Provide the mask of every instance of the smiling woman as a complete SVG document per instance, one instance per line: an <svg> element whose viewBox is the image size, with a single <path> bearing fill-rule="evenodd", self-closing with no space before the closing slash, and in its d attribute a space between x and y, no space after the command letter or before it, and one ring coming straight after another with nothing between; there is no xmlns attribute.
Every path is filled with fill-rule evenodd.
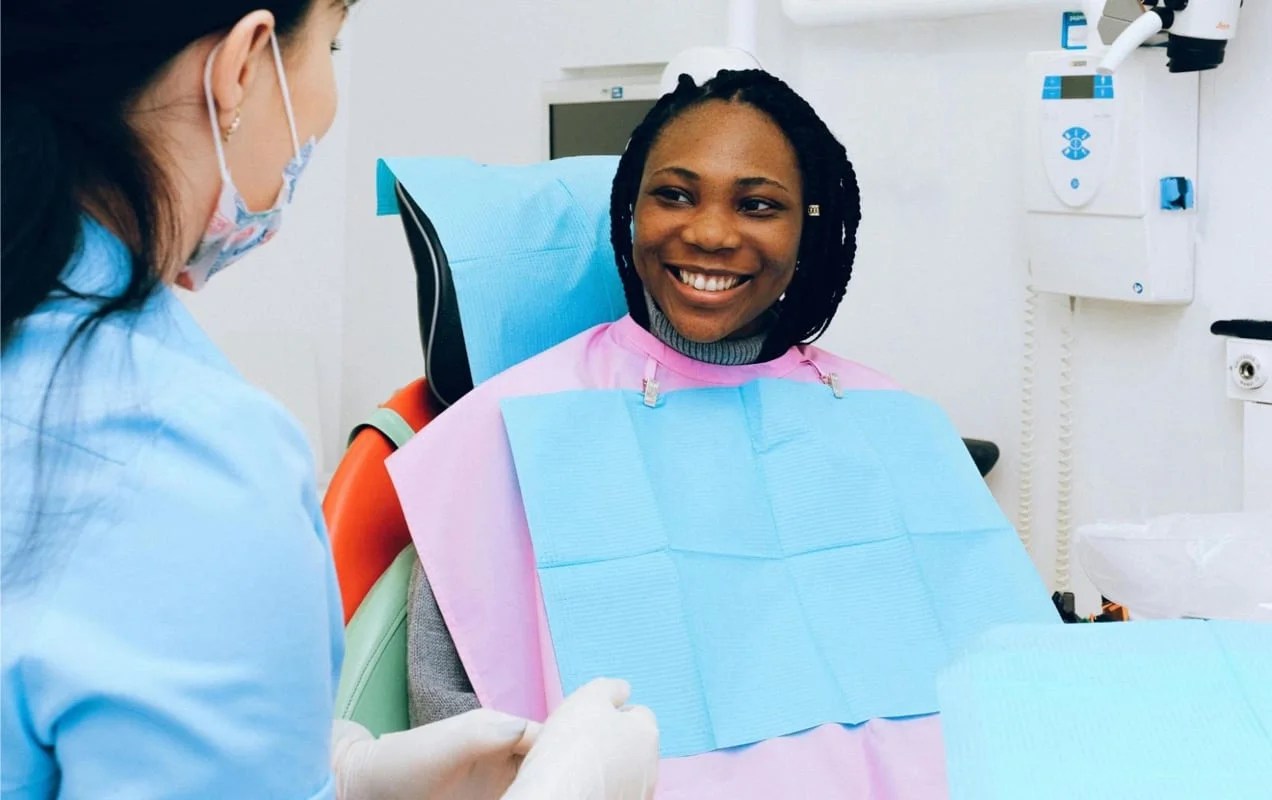
<svg viewBox="0 0 1272 800"><path fill-rule="evenodd" d="M794 345L816 339L829 324L851 274L861 208L855 174L844 149L809 104L781 80L761 70L724 71L700 86L683 75L675 91L664 96L634 133L614 179L611 236L633 319L680 352L715 363L740 363L738 346L705 348L701 344L746 339L746 361L772 360Z"/></svg>
<svg viewBox="0 0 1272 800"><path fill-rule="evenodd" d="M746 547L750 529L780 515L734 511L778 501L745 459L766 447L752 437L778 433L791 458L825 464L828 443L794 435L844 397L886 404L901 394L879 373L808 344L828 327L851 276L860 208L856 179L844 149L809 105L780 79L760 70L721 71L701 84L684 75L634 131L619 164L611 191L611 237L629 316L578 335L482 383L418 433L388 463L421 562L413 575L408 640L411 717L418 725L483 704L539 719L556 706L577 650L617 660L619 649L656 652L680 682L677 657L651 644L650 628L678 625L647 583L628 583L628 571L575 587L566 604L598 626L589 636L564 628L551 581L534 567L555 524L527 509L568 507L589 546L649 554L659 536L678 537L693 552ZM666 755L658 789L670 797L727 797L745 800L774 797L941 796L945 782L937 722L874 720L855 730L819 723L834 717L826 706L816 709L808 736L769 738L739 750L681 747L704 730L675 717L698 701L679 699L664 706ZM767 635L799 627L772 614L790 595L742 580L730 597L712 596L712 604L756 609L741 636L701 626L686 633L695 648L727 648L733 663L755 665L765 660L752 649ZM800 501L789 519L797 529L856 530L852 517L874 505L840 477L874 472L807 470L808 480L778 499ZM799 397L793 409L754 399L777 385ZM528 452L558 454L564 461L550 468L526 460ZM749 708L780 689L778 681L743 697ZM668 521L664 499L702 524ZM600 630L621 631L622 648L606 641ZM526 400L545 404L518 418ZM532 417L543 430L517 427ZM831 582L851 586L852 579L837 574ZM623 538L636 525L639 544ZM624 662L625 675L644 674Z"/></svg>

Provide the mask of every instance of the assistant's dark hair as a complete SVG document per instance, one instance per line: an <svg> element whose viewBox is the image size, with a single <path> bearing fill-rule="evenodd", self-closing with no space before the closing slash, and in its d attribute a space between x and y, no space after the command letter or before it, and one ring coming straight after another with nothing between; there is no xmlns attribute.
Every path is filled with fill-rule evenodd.
<svg viewBox="0 0 1272 800"><path fill-rule="evenodd" d="M611 193L611 239L631 316L645 328L649 323L643 287L633 261L632 218L648 153L664 127L684 112L710 101L743 102L767 114L778 126L793 146L802 175L805 215L796 269L784 296L774 307L777 314L760 359L773 359L795 344L813 341L825 331L846 291L856 250L856 235L860 219L860 197L855 173L844 148L810 105L782 80L762 70L723 70L699 87L689 75L681 75L676 89L661 98L636 128L620 160ZM819 215L808 215L807 205L818 205Z"/></svg>
<svg viewBox="0 0 1272 800"><path fill-rule="evenodd" d="M124 290L101 301L75 332L77 339L107 317L139 308L155 288L161 267L172 262L171 248L177 240L172 196L156 158L129 123L130 109L138 96L184 48L204 36L230 28L253 9L272 11L281 40L301 24L315 0L205 0L201 2L165 2L161 0L18 0L3 3L0 31L0 120L2 131L1 196L0 347L7 346L20 322L52 295L72 293L59 279L80 244L81 217L87 204L128 241L132 254L131 275Z"/></svg>

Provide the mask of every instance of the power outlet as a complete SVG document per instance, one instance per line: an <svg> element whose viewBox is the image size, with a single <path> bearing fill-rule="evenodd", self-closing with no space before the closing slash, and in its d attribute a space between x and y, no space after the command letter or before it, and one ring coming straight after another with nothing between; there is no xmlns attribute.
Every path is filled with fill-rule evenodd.
<svg viewBox="0 0 1272 800"><path fill-rule="evenodd" d="M1234 338L1228 338L1227 343L1227 396L1233 399L1272 404L1272 341Z"/></svg>

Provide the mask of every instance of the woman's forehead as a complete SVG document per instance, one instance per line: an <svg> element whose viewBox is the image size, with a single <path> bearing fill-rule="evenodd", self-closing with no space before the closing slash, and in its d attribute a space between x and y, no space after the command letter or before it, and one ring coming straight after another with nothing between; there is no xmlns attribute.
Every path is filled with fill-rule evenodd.
<svg viewBox="0 0 1272 800"><path fill-rule="evenodd" d="M749 177L753 175L771 177L789 185L788 181L799 182L799 165L793 146L781 129L766 113L746 103L715 100L688 109L667 123L659 134L649 152L644 171L646 175L671 166L691 171L703 177Z"/></svg>

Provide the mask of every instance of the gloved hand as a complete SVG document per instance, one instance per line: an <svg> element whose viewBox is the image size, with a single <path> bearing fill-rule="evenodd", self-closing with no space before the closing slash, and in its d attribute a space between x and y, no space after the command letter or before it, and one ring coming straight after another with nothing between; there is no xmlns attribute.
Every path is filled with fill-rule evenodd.
<svg viewBox="0 0 1272 800"><path fill-rule="evenodd" d="M624 680L598 679L577 690L550 716L504 800L647 800L653 796L658 769L659 737L654 715L645 707L623 707L630 695L630 687Z"/></svg>
<svg viewBox="0 0 1272 800"><path fill-rule="evenodd" d="M487 709L479 709L439 722L375 738L363 726L344 720L334 721L332 762L338 800L495 800L503 796L516 775L520 763L537 738L542 725Z"/></svg>

